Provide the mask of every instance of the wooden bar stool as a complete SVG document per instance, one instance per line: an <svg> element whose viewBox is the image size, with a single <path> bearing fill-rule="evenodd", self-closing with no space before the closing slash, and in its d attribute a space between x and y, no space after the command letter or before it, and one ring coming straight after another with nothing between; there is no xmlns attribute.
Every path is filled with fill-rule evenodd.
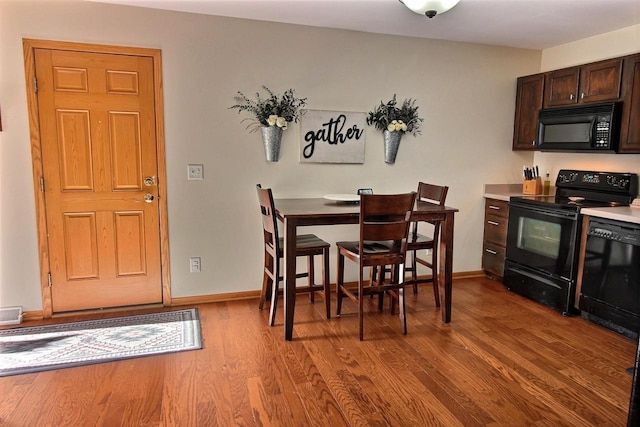
<svg viewBox="0 0 640 427"><path fill-rule="evenodd" d="M273 197L271 189L263 189L259 183L256 187L262 216L264 240L264 266L263 283L259 303L259 309L263 309L265 302L269 295L271 303L269 325L274 326L278 296L283 294L279 288L279 284L283 279L280 267L281 260L284 256L284 249L283 238L279 237ZM330 319L330 300L329 255L330 244L313 234L297 235L297 251L296 256L307 256L307 272L296 274L296 278L308 277L308 282L306 286L300 286L296 287L296 293L309 293L311 302L315 302L315 292L321 292L325 300L326 316ZM322 285L315 285L315 270L314 259L315 255L321 255L323 259L322 270Z"/></svg>
<svg viewBox="0 0 640 427"><path fill-rule="evenodd" d="M410 266L404 270L411 273L411 278L406 282L413 285L414 294L418 292L418 284L423 283L433 283L433 289L436 307L440 307L440 302L438 284L438 247L440 228L440 221L433 221L433 232L432 236L427 236L418 233L418 222L412 222L411 229L408 240L408 246L407 250L411 255ZM448 187L419 182L417 197L420 201L432 203L444 206L446 197L448 192ZM430 278L419 278L417 268L418 264L425 266L430 269L432 274ZM422 258L418 256L418 251L431 249L431 254L428 259Z"/></svg>
<svg viewBox="0 0 640 427"><path fill-rule="evenodd" d="M389 293L399 301L402 331L405 335L407 331L404 292L404 268L406 259L407 243L411 214L415 201L416 192L406 194L390 195L372 195L364 194L360 196L360 241L342 242L336 243L338 251L337 286L337 315L341 315L342 299L345 295L358 303L359 327L359 339L363 341L364 296L371 295ZM357 289L347 288L344 283L344 263L345 257L358 264L359 272ZM389 281L368 281L365 286L364 267L378 267L384 270L384 266L392 266L392 273Z"/></svg>

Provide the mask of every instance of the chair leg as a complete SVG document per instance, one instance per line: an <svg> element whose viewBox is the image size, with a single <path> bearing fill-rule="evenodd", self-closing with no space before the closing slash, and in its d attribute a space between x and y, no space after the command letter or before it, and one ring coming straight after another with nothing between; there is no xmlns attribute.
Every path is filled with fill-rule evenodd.
<svg viewBox="0 0 640 427"><path fill-rule="evenodd" d="M344 275L344 257L338 252L337 272L336 289L336 299L337 297L336 306L336 315L340 317L341 311L343 295Z"/></svg>
<svg viewBox="0 0 640 427"><path fill-rule="evenodd" d="M310 295L309 295L311 304L315 302L315 290L312 288L315 284L315 269L314 256L310 254L307 258L308 283Z"/></svg>
<svg viewBox="0 0 640 427"><path fill-rule="evenodd" d="M431 266L432 272L433 288L435 303L436 307L440 307L439 283L438 264L438 255L435 243L432 252L432 259Z"/></svg>
<svg viewBox="0 0 640 427"><path fill-rule="evenodd" d="M407 335L406 303L405 305L405 286L401 286L398 290L398 299L400 314L401 326L403 335ZM403 284L404 280L405 272L404 263L398 266L399 272L400 273L398 277L399 281L396 283Z"/></svg>
<svg viewBox="0 0 640 427"><path fill-rule="evenodd" d="M412 251L411 264L411 270L412 280L414 281L413 288L413 293L416 294L418 293L418 283L414 282L416 281L418 277L417 270L417 260L416 262L417 251Z"/></svg>
<svg viewBox="0 0 640 427"><path fill-rule="evenodd" d="M380 266L379 274L376 277L376 279L374 283L380 286L384 283L386 276L386 266L382 265L384 266ZM380 292L378 295L378 311L382 311L384 303L384 292ZM371 294L370 297L373 298L375 294ZM379 268L375 266L372 268L376 269Z"/></svg>
<svg viewBox="0 0 640 427"><path fill-rule="evenodd" d="M406 288L402 287L398 289L399 301L400 317L403 336L407 334L407 321L406 316L405 293L405 289Z"/></svg>
<svg viewBox="0 0 640 427"><path fill-rule="evenodd" d="M391 283L399 283L400 278L400 274L402 274L402 277L404 279L405 270L404 272L404 266L401 268L397 265L393 265L391 268L391 278L390 276ZM390 295L390 314L395 316L395 311L397 299L394 295ZM402 273L398 271L401 270L402 268Z"/></svg>
<svg viewBox="0 0 640 427"><path fill-rule="evenodd" d="M270 310L270 316L269 325L274 327L277 307L278 298L279 280L275 279L274 281L273 279L272 292ZM279 276L275 275L276 279Z"/></svg>
<svg viewBox="0 0 640 427"><path fill-rule="evenodd" d="M363 285L363 270L361 266L359 268L358 293L358 300L359 306L358 310L359 324L359 340L363 342L364 336L363 331L364 319L364 305L363 290L364 286Z"/></svg>
<svg viewBox="0 0 640 427"><path fill-rule="evenodd" d="M323 280L324 297L325 301L327 319L330 319L331 315L330 304L331 306L330 289L331 286L330 281L330 273L329 266L330 262L329 257L329 248L325 248L323 251L323 266L322 270L323 276L322 280Z"/></svg>
<svg viewBox="0 0 640 427"><path fill-rule="evenodd" d="M273 261L271 256L265 251L264 256L264 263L263 282L259 302L259 309L262 310L265 302L269 296L271 291L272 283L271 277L267 273L267 271L273 271Z"/></svg>

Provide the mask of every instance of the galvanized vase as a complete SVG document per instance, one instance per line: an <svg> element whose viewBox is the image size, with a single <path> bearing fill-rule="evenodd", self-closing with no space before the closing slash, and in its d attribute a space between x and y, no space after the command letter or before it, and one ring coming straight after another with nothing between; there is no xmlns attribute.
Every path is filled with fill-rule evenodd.
<svg viewBox="0 0 640 427"><path fill-rule="evenodd" d="M404 132L396 131L391 132L387 130L383 130L384 140L384 150L385 162L389 164L394 164L398 150L403 133Z"/></svg>
<svg viewBox="0 0 640 427"><path fill-rule="evenodd" d="M277 162L279 159L280 148L283 130L283 129L277 126L263 126L261 129L265 152L266 160L269 162Z"/></svg>

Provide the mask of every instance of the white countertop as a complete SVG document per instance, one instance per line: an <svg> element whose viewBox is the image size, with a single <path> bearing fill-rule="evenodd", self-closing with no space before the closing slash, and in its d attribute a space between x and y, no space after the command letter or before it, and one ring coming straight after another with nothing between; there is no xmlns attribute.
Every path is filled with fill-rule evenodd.
<svg viewBox="0 0 640 427"><path fill-rule="evenodd" d="M484 197L487 198L505 201L508 202L511 196L518 196L523 195L522 190L522 184L484 184Z"/></svg>
<svg viewBox="0 0 640 427"><path fill-rule="evenodd" d="M523 186L521 182L516 184L484 184L484 197L486 198L500 200L504 201L509 202L511 196L521 196L526 195L522 192ZM550 192L551 195L555 194L555 187L551 187Z"/></svg>
<svg viewBox="0 0 640 427"><path fill-rule="evenodd" d="M640 207L635 207L627 206L625 207L613 207L591 208L585 208L580 211L581 214L586 215L632 223L640 224ZM523 195L522 190L522 184L484 184L484 197L487 198L509 202L511 196L519 196ZM555 189L553 186L550 193L555 195Z"/></svg>
<svg viewBox="0 0 640 427"><path fill-rule="evenodd" d="M580 211L581 214L596 217L609 219L638 224L640 224L640 207L624 206L626 207L613 207L591 208L585 208Z"/></svg>

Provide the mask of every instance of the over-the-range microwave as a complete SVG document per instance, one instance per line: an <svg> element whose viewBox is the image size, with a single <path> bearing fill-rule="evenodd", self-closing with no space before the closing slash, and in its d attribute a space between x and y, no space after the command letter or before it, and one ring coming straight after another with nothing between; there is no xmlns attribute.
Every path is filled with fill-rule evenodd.
<svg viewBox="0 0 640 427"><path fill-rule="evenodd" d="M548 109L543 109L539 111L537 145L541 151L565 151L574 152L581 151L604 152L616 152L618 147L620 128L621 102L572 107Z"/></svg>

